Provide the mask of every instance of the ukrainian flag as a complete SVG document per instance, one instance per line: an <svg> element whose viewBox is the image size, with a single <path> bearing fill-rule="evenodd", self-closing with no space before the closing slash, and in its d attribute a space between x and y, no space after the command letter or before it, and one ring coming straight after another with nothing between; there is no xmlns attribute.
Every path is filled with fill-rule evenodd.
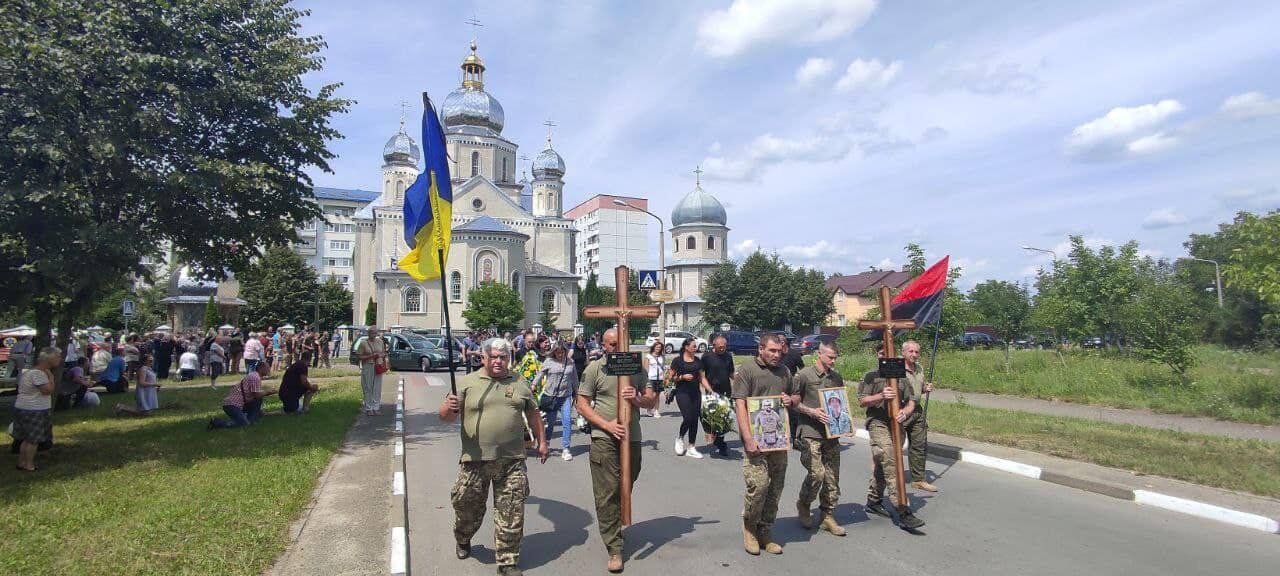
<svg viewBox="0 0 1280 576"><path fill-rule="evenodd" d="M451 236L451 214L452 192L443 129L431 102L425 92L423 96L424 108L422 120L422 145L425 169L406 191L403 206L404 238L411 251L398 262L399 268L407 272L417 281L439 278L443 275L441 268L448 255Z"/></svg>

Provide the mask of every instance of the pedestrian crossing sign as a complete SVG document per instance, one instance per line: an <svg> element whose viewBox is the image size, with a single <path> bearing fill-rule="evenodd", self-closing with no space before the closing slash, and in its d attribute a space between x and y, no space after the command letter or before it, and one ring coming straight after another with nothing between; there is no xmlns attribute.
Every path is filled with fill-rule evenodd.
<svg viewBox="0 0 1280 576"><path fill-rule="evenodd" d="M655 270L640 270L638 273L638 278L639 288L643 290L651 290L659 288L658 279L658 272Z"/></svg>

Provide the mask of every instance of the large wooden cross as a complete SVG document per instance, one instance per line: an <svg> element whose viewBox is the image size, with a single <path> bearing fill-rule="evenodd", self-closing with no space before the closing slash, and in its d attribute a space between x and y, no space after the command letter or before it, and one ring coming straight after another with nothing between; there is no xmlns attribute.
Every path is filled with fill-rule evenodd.
<svg viewBox="0 0 1280 576"><path fill-rule="evenodd" d="M895 358L894 329L912 329L917 326L913 319L899 320L892 319L890 292L888 286L881 286L878 296L881 310L881 320L859 320L856 327L861 330L882 330L885 358ZM897 419L900 401L896 398L889 403L889 421L893 445L895 481L897 492L897 506L904 507L908 505L908 501L905 485L901 426ZM898 388L898 378L887 378L888 386Z"/></svg>
<svg viewBox="0 0 1280 576"><path fill-rule="evenodd" d="M629 341L628 330L629 318L659 318L661 309L657 306L628 306L629 269L625 266L618 266L615 270L615 283L617 299L617 306L589 306L583 309L583 316L591 319L612 318L616 319L616 329L618 334L619 352L629 352ZM623 527L631 524L631 495L630 440L628 435L621 443L620 451L621 514ZM617 420L628 432L631 419L630 403L622 401L622 389L630 384L631 377L627 375L619 375L617 381L617 388L615 393L617 401Z"/></svg>

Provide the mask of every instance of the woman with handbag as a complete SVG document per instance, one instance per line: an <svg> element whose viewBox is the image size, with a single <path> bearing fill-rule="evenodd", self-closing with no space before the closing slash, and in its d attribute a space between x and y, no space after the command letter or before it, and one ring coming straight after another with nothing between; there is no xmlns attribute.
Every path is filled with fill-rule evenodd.
<svg viewBox="0 0 1280 576"><path fill-rule="evenodd" d="M387 371L387 350L385 341L380 337L379 330L375 327L369 327L366 337L357 348L356 354L361 366L361 380L363 395L363 406L365 415L380 415L382 375Z"/></svg>
<svg viewBox="0 0 1280 576"><path fill-rule="evenodd" d="M663 354L663 344L661 340L656 340L645 355L643 361L649 383L656 393L660 395L664 388L664 377L666 370L665 360ZM661 418L660 409L655 406L651 409L641 409L639 414L656 418Z"/></svg>
<svg viewBox="0 0 1280 576"><path fill-rule="evenodd" d="M550 355L541 365L534 379L534 388L542 388L542 393L539 400L539 408L542 412L545 429L545 436L550 442L555 423L559 419L562 428L561 439L562 448L561 457L565 462L573 459L569 449L572 429L572 399L576 393L579 381L575 365L570 361L567 347L561 343L552 349Z"/></svg>
<svg viewBox="0 0 1280 576"><path fill-rule="evenodd" d="M681 345L681 353L672 360L668 372L674 384L675 396L682 417L682 421L674 447L676 455L699 459L703 457L695 446L701 411L702 392L712 393L705 377L702 364L696 353L696 341L692 338L686 338Z"/></svg>

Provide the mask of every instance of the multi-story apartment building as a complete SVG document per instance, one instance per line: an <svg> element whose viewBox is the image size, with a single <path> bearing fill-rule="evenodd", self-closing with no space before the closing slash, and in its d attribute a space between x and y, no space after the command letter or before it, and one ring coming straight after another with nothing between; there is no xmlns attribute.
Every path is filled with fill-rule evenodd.
<svg viewBox="0 0 1280 576"><path fill-rule="evenodd" d="M613 287L615 283L612 271L619 265L625 265L633 269L651 269L653 265L652 252L649 247L648 230L652 217L640 210L648 210L648 200L640 198L608 195L596 195L568 211L564 216L572 220L575 232L573 273L580 278L579 284L584 286L591 273L597 274L599 285Z"/></svg>

